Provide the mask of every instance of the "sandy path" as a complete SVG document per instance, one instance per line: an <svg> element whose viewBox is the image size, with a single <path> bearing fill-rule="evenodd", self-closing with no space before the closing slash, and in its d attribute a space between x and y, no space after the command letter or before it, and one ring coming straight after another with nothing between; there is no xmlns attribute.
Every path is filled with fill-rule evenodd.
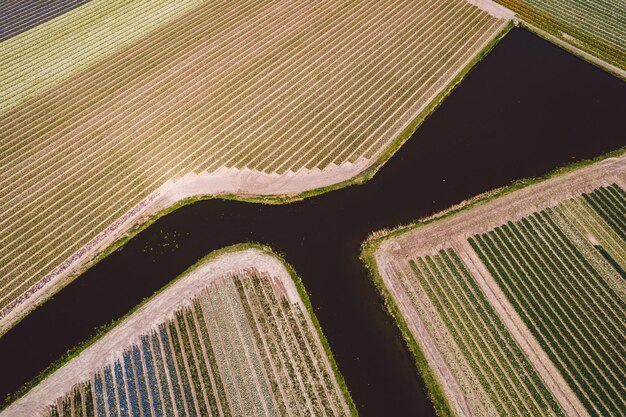
<svg viewBox="0 0 626 417"><path fill-rule="evenodd" d="M175 181L169 181L126 213L92 240L68 258L0 312L0 335L7 331L10 325L72 280L87 266L96 254L120 238L131 228L146 221L148 217L180 201L190 197L216 195L238 195L244 197L280 195L292 195L342 182L354 177L367 169L371 163L362 157L354 163L347 162L340 165L332 164L324 169L303 169L297 172L288 172L282 175L265 173L249 169L223 168L211 173L186 175Z"/></svg>
<svg viewBox="0 0 626 417"><path fill-rule="evenodd" d="M191 300L197 297L210 282L240 271L253 268L280 280L285 290L285 294L290 303L301 305L304 312L308 315L289 273L280 260L257 249L248 249L243 251L228 253L207 261L189 274L176 282L165 291L157 295L123 322L115 327L94 344L39 384L24 396L2 412L0 416L30 416L41 415L48 404L69 391L72 386L87 379L93 370L103 367L120 357L125 348L139 341L139 336L166 320L172 318L175 311L185 305L191 305Z"/></svg>
<svg viewBox="0 0 626 417"><path fill-rule="evenodd" d="M489 13L493 16L497 18L506 19L515 19L515 12L491 0L467 0L468 2Z"/></svg>

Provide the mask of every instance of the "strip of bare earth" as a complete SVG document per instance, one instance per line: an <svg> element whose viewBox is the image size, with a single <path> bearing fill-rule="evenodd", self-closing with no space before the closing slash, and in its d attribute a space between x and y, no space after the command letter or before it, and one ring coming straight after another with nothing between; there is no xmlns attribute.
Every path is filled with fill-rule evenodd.
<svg viewBox="0 0 626 417"><path fill-rule="evenodd" d="M418 367L423 375L440 415L470 415L469 406L442 355L417 312L408 302L394 267L395 261L404 260L435 254L442 249L452 247L459 255L521 349L529 359L567 415L584 417L588 414L579 400L567 384L474 252L467 244L467 237L489 230L507 221L514 221L537 211L590 191L600 186L616 183L623 186L626 181L626 159L625 150L621 149L598 162L574 169L559 170L539 180L524 181L478 197L415 224L401 227L395 230L375 233L363 246L362 258L370 270L391 314L396 320L416 359Z"/></svg>

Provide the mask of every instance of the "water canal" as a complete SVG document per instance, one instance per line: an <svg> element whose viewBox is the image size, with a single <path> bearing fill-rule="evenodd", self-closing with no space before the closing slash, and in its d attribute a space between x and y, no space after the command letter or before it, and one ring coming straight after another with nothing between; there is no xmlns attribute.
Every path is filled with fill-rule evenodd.
<svg viewBox="0 0 626 417"><path fill-rule="evenodd" d="M75 345L89 338L97 327L118 318L212 250L244 241L260 242L283 254L303 279L317 315L362 416L435 416L414 363L391 319L384 313L382 302L359 259L360 245L372 231L402 224L443 209L475 195L524 177L536 176L573 161L590 158L625 145L623 117L626 113L626 84L521 29L514 29L472 72L435 113L366 185L349 187L288 205L264 205L214 199L191 204L167 215L88 271L0 338L0 397L14 391Z"/></svg>

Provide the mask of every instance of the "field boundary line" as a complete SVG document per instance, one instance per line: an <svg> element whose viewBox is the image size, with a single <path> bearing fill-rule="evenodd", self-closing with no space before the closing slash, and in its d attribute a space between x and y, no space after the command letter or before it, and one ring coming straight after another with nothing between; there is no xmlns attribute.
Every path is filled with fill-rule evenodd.
<svg viewBox="0 0 626 417"><path fill-rule="evenodd" d="M592 54L581 49L575 45L564 40L538 27L516 15L516 19L520 21L522 26L539 36L579 58L600 68L621 79L626 81L626 71Z"/></svg>

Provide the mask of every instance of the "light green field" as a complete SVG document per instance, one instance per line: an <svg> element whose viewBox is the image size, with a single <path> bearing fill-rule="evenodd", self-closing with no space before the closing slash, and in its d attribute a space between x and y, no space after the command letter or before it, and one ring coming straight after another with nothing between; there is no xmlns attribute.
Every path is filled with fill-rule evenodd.
<svg viewBox="0 0 626 417"><path fill-rule="evenodd" d="M495 0L499 3L516 12L521 19L592 55L597 57L622 70L626 70L626 8L622 0Z"/></svg>

